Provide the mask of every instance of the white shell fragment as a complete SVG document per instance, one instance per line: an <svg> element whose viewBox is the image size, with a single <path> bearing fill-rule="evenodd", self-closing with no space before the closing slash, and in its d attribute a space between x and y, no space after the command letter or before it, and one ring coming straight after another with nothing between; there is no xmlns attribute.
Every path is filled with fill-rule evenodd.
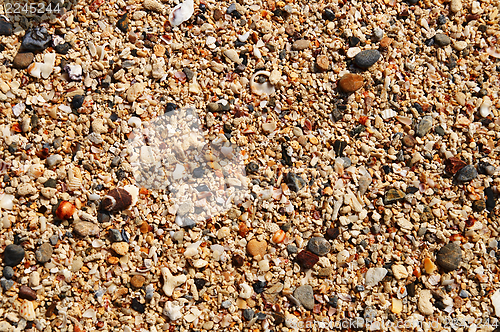
<svg viewBox="0 0 500 332"><path fill-rule="evenodd" d="M177 26L188 20L194 13L194 5L193 0L186 0L186 1L174 7L172 11L169 16L169 21L172 26Z"/></svg>
<svg viewBox="0 0 500 332"><path fill-rule="evenodd" d="M263 83L258 83L254 80L259 76L265 76L270 77L270 73L271 72L262 70L257 72L251 77L250 82L250 86L251 92L257 95L270 95L274 93L275 89L273 85L268 81L267 81Z"/></svg>
<svg viewBox="0 0 500 332"><path fill-rule="evenodd" d="M482 117L488 117L491 113L490 106L491 108L492 102L488 96L485 96L479 109L479 112Z"/></svg>
<svg viewBox="0 0 500 332"><path fill-rule="evenodd" d="M391 109L387 109L381 112L381 117L385 120L393 117L397 115L397 114L398 113Z"/></svg>

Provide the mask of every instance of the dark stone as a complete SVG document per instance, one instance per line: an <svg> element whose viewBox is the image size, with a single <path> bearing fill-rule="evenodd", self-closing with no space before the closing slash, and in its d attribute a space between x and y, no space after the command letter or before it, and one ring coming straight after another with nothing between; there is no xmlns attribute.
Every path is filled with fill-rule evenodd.
<svg viewBox="0 0 500 332"><path fill-rule="evenodd" d="M451 43L451 39L446 35L445 34L437 33L434 37L434 41L436 45L443 47L448 45Z"/></svg>
<svg viewBox="0 0 500 332"><path fill-rule="evenodd" d="M289 166L293 166L292 159L291 161L291 156L289 155L287 149L288 151L288 145L284 143L283 142L281 146L282 150L282 161L284 165Z"/></svg>
<svg viewBox="0 0 500 332"><path fill-rule="evenodd" d="M280 225L280 229L281 229L286 232L288 232L291 228L291 223L287 223L285 224L281 226Z"/></svg>
<svg viewBox="0 0 500 332"><path fill-rule="evenodd" d="M44 182L44 187L52 188L56 188L57 186L57 180L55 179L48 179L48 180Z"/></svg>
<svg viewBox="0 0 500 332"><path fill-rule="evenodd" d="M429 206L425 205L424 206L423 211L420 215L420 220L422 223L427 222L434 220L434 215L431 210Z"/></svg>
<svg viewBox="0 0 500 332"><path fill-rule="evenodd" d="M359 45L360 41L360 39L354 36L352 36L348 38L348 43L350 47L355 47Z"/></svg>
<svg viewBox="0 0 500 332"><path fill-rule="evenodd" d="M14 277L14 272L13 268L9 266L5 266L3 270L3 277L5 277L7 279L12 279L13 275Z"/></svg>
<svg viewBox="0 0 500 332"><path fill-rule="evenodd" d="M435 307L441 310L444 310L446 307L442 301L435 301L434 304Z"/></svg>
<svg viewBox="0 0 500 332"><path fill-rule="evenodd" d="M459 266L462 260L462 251L459 245L453 242L451 242L444 246L438 251L436 259L436 263L441 267L447 272L449 272L458 269Z"/></svg>
<svg viewBox="0 0 500 332"><path fill-rule="evenodd" d="M449 157L451 158L446 159L444 163L445 165L445 172L449 174L454 175L461 169L467 165L466 163L458 158L454 157Z"/></svg>
<svg viewBox="0 0 500 332"><path fill-rule="evenodd" d="M6 36L11 36L13 33L13 24L5 19L6 18L0 18L0 37L1 35Z"/></svg>
<svg viewBox="0 0 500 332"><path fill-rule="evenodd" d="M7 246L6 247L4 251L4 263L6 266L10 266L12 267L16 266L21 263L24 258L25 254L25 251L23 247L19 245L15 244L11 244Z"/></svg>
<svg viewBox="0 0 500 332"><path fill-rule="evenodd" d="M445 131L444 128L443 128L439 125L434 128L434 132L438 135L442 137L445 135Z"/></svg>
<svg viewBox="0 0 500 332"><path fill-rule="evenodd" d="M334 151L337 157L343 157L343 152L344 150L347 146L347 142L338 140L336 140L333 145Z"/></svg>
<svg viewBox="0 0 500 332"><path fill-rule="evenodd" d="M314 297L313 288L309 285L304 285L297 288L296 288L293 294L296 299L302 304L305 309L312 310L314 307Z"/></svg>
<svg viewBox="0 0 500 332"><path fill-rule="evenodd" d="M6 291L10 290L13 286L14 285L14 281L9 279L1 278L0 283L3 289Z"/></svg>
<svg viewBox="0 0 500 332"><path fill-rule="evenodd" d="M319 256L309 251L303 250L297 255L296 259L298 264L304 269L311 269L319 260Z"/></svg>
<svg viewBox="0 0 500 332"><path fill-rule="evenodd" d="M340 231L338 227L334 227L336 228L328 228L326 231L325 237L329 240L333 240L339 237Z"/></svg>
<svg viewBox="0 0 500 332"><path fill-rule="evenodd" d="M191 81L195 74L191 69L185 67L184 69L183 67L183 73L185 74L188 81Z"/></svg>
<svg viewBox="0 0 500 332"><path fill-rule="evenodd" d="M111 217L110 214L106 211L99 211L97 214L97 220L102 223L110 222L109 221Z"/></svg>
<svg viewBox="0 0 500 332"><path fill-rule="evenodd" d="M235 254L237 255L233 255L232 259L232 263L234 267L238 268L244 265L244 260L242 256Z"/></svg>
<svg viewBox="0 0 500 332"><path fill-rule="evenodd" d="M336 19L335 13L331 10L329 9L325 9L322 15L322 16L324 20L333 21Z"/></svg>
<svg viewBox="0 0 500 332"><path fill-rule="evenodd" d="M257 316L257 320L262 321L266 319L267 317L268 316L264 313L260 312L255 316Z"/></svg>
<svg viewBox="0 0 500 332"><path fill-rule="evenodd" d="M41 52L47 48L51 42L52 37L47 31L45 27L36 27L27 31L24 37L21 45L21 49L24 52Z"/></svg>
<svg viewBox="0 0 500 332"><path fill-rule="evenodd" d="M121 31L126 33L127 32L129 28L129 24L128 13L125 13L117 22L117 26Z"/></svg>
<svg viewBox="0 0 500 332"><path fill-rule="evenodd" d="M477 200L472 203L472 209L476 212L482 212L486 207L486 202L482 199L478 200Z"/></svg>
<svg viewBox="0 0 500 332"><path fill-rule="evenodd" d="M298 248L294 245L292 244L288 244L286 248L289 254L294 254L298 252Z"/></svg>
<svg viewBox="0 0 500 332"><path fill-rule="evenodd" d="M136 311L140 313L144 313L145 311L145 305L139 302L139 299L135 298L134 298L131 303L131 308Z"/></svg>
<svg viewBox="0 0 500 332"><path fill-rule="evenodd" d="M119 242L123 241L123 239L120 231L116 229L110 229L108 233L109 237L112 242Z"/></svg>
<svg viewBox="0 0 500 332"><path fill-rule="evenodd" d="M71 103L71 107L73 110L77 110L81 108L83 105L83 101L84 103L85 96L79 95L75 95L72 99Z"/></svg>
<svg viewBox="0 0 500 332"><path fill-rule="evenodd" d="M213 15L213 19L216 21L220 20L223 16L223 12L221 10L217 9L215 9Z"/></svg>
<svg viewBox="0 0 500 332"><path fill-rule="evenodd" d="M72 47L70 43L68 42L64 42L66 43L59 44L54 47L54 49L57 53L66 55Z"/></svg>
<svg viewBox="0 0 500 332"><path fill-rule="evenodd" d="M49 243L43 243L35 252L35 257L38 262L43 264L49 261L50 261L51 257L53 253L53 248L51 244Z"/></svg>
<svg viewBox="0 0 500 332"><path fill-rule="evenodd" d="M306 184L306 181L302 178L294 173L290 172L286 174L286 183L290 189L291 190L297 192L301 190Z"/></svg>
<svg viewBox="0 0 500 332"><path fill-rule="evenodd" d="M252 286L254 290L257 294L260 294L264 292L266 285L267 287L267 282L258 280L260 281L255 282Z"/></svg>
<svg viewBox="0 0 500 332"><path fill-rule="evenodd" d="M390 189L385 193L384 198L384 204L391 204L401 200L405 198L406 194L402 191L398 189Z"/></svg>
<svg viewBox="0 0 500 332"><path fill-rule="evenodd" d="M197 278L195 278L194 281L195 287L196 285L197 290L199 290L203 289L203 288L207 282L205 279Z"/></svg>
<svg viewBox="0 0 500 332"><path fill-rule="evenodd" d="M255 174L257 173L259 169L259 165L258 164L254 162L250 162L250 163L246 165L245 169L246 173L251 174Z"/></svg>
<svg viewBox="0 0 500 332"><path fill-rule="evenodd" d="M446 24L447 19L446 16L442 15L439 15L437 20L437 24L439 25L443 25Z"/></svg>
<svg viewBox="0 0 500 332"><path fill-rule="evenodd" d="M375 50L371 49L373 50L365 50L360 52L356 55L354 59L354 63L359 67L365 69L370 67L373 65L380 59L381 55L379 51Z"/></svg>
<svg viewBox="0 0 500 332"><path fill-rule="evenodd" d="M364 291L365 289L366 288L362 285L356 285L355 288L356 292L360 292L359 293Z"/></svg>
<svg viewBox="0 0 500 332"><path fill-rule="evenodd" d="M252 309L248 308L243 310L243 316L245 320L249 321L253 319L254 315L254 311Z"/></svg>
<svg viewBox="0 0 500 332"><path fill-rule="evenodd" d="M121 157L119 156L114 156L112 160L110 165L112 166L110 167L117 167L119 166L121 161Z"/></svg>
<svg viewBox="0 0 500 332"><path fill-rule="evenodd" d="M412 148L416 145L417 142L415 138L411 135L405 135L402 139L402 144L407 147Z"/></svg>
<svg viewBox="0 0 500 332"><path fill-rule="evenodd" d="M496 205L496 201L494 193L491 187L488 187L484 189L484 195L486 198L485 207L488 211L492 212L494 209Z"/></svg>
<svg viewBox="0 0 500 332"><path fill-rule="evenodd" d="M420 137L422 137L426 135L432 127L433 122L433 118L430 116L426 116L422 118L422 119L419 123L416 129L416 135Z"/></svg>
<svg viewBox="0 0 500 332"><path fill-rule="evenodd" d="M24 69L28 67L32 62L34 58L34 54L30 52L27 52L23 53L17 53L13 60L13 64L14 68L20 69Z"/></svg>
<svg viewBox="0 0 500 332"><path fill-rule="evenodd" d="M274 325L278 326L279 325L283 324L285 321L285 317L282 313L276 312L272 314L274 318Z"/></svg>
<svg viewBox="0 0 500 332"><path fill-rule="evenodd" d="M205 173L205 169L202 167L198 167L193 170L193 175L195 178L199 178L203 177L203 176Z"/></svg>
<svg viewBox="0 0 500 332"><path fill-rule="evenodd" d="M459 170L456 174L455 176L457 181L462 182L468 182L476 178L478 174L478 173L474 166L472 165L467 165Z"/></svg>
<svg viewBox="0 0 500 332"><path fill-rule="evenodd" d="M465 290L463 289L459 292L459 296L462 298L467 298L469 297L469 293Z"/></svg>
<svg viewBox="0 0 500 332"><path fill-rule="evenodd" d="M34 301L37 299L37 295L35 291L29 287L24 285L21 285L19 289L19 292L18 297L22 299L25 299L30 301Z"/></svg>
<svg viewBox="0 0 500 332"><path fill-rule="evenodd" d="M338 296L336 295L331 296L333 297L329 297L329 302L328 302L333 308L337 308L338 304Z"/></svg>
<svg viewBox="0 0 500 332"><path fill-rule="evenodd" d="M496 168L492 165L489 163L484 161L480 161L477 166L477 169L479 174L490 175L490 176L494 174L496 170Z"/></svg>
<svg viewBox="0 0 500 332"><path fill-rule="evenodd" d="M311 252L319 256L323 256L330 252L331 248L330 244L325 238L321 237L314 237L309 240L307 247Z"/></svg>

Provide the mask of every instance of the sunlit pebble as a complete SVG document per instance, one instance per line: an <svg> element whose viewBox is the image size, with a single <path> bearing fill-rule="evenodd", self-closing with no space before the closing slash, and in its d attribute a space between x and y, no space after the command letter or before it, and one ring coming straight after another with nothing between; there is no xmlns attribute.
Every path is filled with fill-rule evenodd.
<svg viewBox="0 0 500 332"><path fill-rule="evenodd" d="M62 201L58 207L56 211L56 216L62 220L66 220L72 217L76 209L76 207L71 203L67 201Z"/></svg>
<svg viewBox="0 0 500 332"><path fill-rule="evenodd" d="M272 239L273 242L275 243L279 243L283 242L286 236L286 235L284 231L280 229L281 230L276 231L273 236Z"/></svg>

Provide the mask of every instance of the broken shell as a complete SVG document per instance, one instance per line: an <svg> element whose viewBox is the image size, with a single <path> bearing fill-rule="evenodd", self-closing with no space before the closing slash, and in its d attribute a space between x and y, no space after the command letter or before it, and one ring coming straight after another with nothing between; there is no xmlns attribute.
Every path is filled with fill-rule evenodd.
<svg viewBox="0 0 500 332"><path fill-rule="evenodd" d="M487 96L485 96L479 109L479 112L482 117L488 117L491 113L490 106L491 108L492 103L491 99Z"/></svg>
<svg viewBox="0 0 500 332"><path fill-rule="evenodd" d="M82 68L81 66L77 64L78 65L66 65L64 68L64 69L68 74L71 80L78 81L82 80Z"/></svg>
<svg viewBox="0 0 500 332"><path fill-rule="evenodd" d="M177 26L188 20L193 14L194 12L194 5L193 0L186 0L186 1L174 7L172 11L169 16L169 21L172 26Z"/></svg>
<svg viewBox="0 0 500 332"><path fill-rule="evenodd" d="M271 72L262 70L257 72L251 77L250 82L250 86L251 92L257 95L265 95L263 94L269 95L274 94L275 90L274 86L268 81L264 83L259 83L255 82L255 78L258 76L266 76L270 79L270 73Z"/></svg>
<svg viewBox="0 0 500 332"><path fill-rule="evenodd" d="M116 188L112 190L106 195L101 204L102 209L109 211L121 211L127 209L136 203L138 198L139 190L138 188L132 185L128 185L123 188Z"/></svg>
<svg viewBox="0 0 500 332"><path fill-rule="evenodd" d="M26 320L28 321L32 321L35 320L36 316L33 303L31 301L25 300L21 306L20 309L20 316Z"/></svg>
<svg viewBox="0 0 500 332"><path fill-rule="evenodd" d="M381 112L381 117L385 120L393 117L397 115L397 114L398 113L391 109L387 109Z"/></svg>
<svg viewBox="0 0 500 332"><path fill-rule="evenodd" d="M76 209L76 207L71 203L67 201L62 201L59 205L56 211L56 216L62 220L66 220L72 217Z"/></svg>
<svg viewBox="0 0 500 332"><path fill-rule="evenodd" d="M68 170L68 178L67 185L69 190L72 191L80 189L82 185L82 176L79 168L75 167L73 168Z"/></svg>

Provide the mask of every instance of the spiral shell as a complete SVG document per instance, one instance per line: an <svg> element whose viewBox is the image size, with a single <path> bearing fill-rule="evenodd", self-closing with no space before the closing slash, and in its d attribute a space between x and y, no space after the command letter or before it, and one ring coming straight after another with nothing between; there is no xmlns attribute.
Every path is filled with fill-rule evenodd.
<svg viewBox="0 0 500 332"><path fill-rule="evenodd" d="M68 170L68 175L67 186L70 191L74 191L80 189L82 185L82 177L80 169L76 167L72 167L74 168Z"/></svg>

